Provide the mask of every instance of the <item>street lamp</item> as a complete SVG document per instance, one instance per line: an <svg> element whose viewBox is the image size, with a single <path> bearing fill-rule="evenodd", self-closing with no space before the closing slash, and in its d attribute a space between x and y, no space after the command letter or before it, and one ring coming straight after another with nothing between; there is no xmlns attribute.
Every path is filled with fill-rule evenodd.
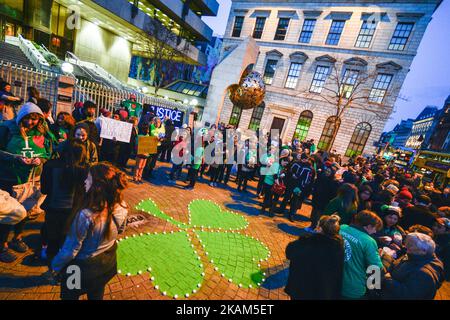
<svg viewBox="0 0 450 320"><path fill-rule="evenodd" d="M195 106L199 105L198 104L198 100L197 99L193 99L192 101L191 99L190 105Z"/></svg>
<svg viewBox="0 0 450 320"><path fill-rule="evenodd" d="M74 70L74 68L72 64L68 62L63 62L61 66L61 69L64 73L68 74L72 74Z"/></svg>

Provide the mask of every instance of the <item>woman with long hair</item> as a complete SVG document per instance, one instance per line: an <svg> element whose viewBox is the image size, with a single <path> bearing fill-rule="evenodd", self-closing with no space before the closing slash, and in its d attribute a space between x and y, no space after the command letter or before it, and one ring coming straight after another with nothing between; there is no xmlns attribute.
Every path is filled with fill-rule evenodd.
<svg viewBox="0 0 450 320"><path fill-rule="evenodd" d="M55 123L51 128L52 131L59 143L68 140L74 129L76 123L75 119L70 113L66 112L60 112L57 116L56 122Z"/></svg>
<svg viewBox="0 0 450 320"><path fill-rule="evenodd" d="M326 215L337 214L341 219L341 224L349 224L353 221L353 216L357 213L358 205L358 191L356 187L351 184L345 183L338 189L337 196L333 199L330 202L326 207L324 213Z"/></svg>
<svg viewBox="0 0 450 320"><path fill-rule="evenodd" d="M87 294L89 300L101 300L104 294L105 286L117 272L116 248L116 240L128 212L127 206L123 200L123 192L127 186L127 178L125 174L108 163L99 163L91 166L84 184L85 192L75 204L72 219L69 219L70 229L63 246L51 264L50 273L54 275L61 273L62 277L61 286L61 300L78 300L81 295ZM71 289L67 287L67 279L68 275L65 269L76 264L81 269L81 289Z"/></svg>

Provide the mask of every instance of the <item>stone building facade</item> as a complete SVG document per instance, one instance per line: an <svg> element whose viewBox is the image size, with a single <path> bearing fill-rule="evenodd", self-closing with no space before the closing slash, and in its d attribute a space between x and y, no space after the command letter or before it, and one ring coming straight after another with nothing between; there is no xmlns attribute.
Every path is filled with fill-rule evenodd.
<svg viewBox="0 0 450 320"><path fill-rule="evenodd" d="M212 98L211 103L207 105L210 122L235 123L242 131L258 128L265 130L279 128L284 142L290 142L294 136L302 139L313 139L321 147L326 148L333 130L328 120L336 114L336 106L322 99L329 87L337 86L329 80L335 65L340 75L350 86L354 78L370 75L364 84L368 99L364 100L364 106L356 106L348 109L342 117L335 141L331 149L348 156L355 154L369 154L375 152L375 146L392 111L398 95L432 15L442 0L414 0L366 1L336 0L332 1L314 0L307 1L297 0L284 1L278 0L233 0L223 44L223 62L227 61L227 55L245 42L256 42L257 52L254 69L263 75L267 86L265 105L249 110L235 109L225 93L223 100ZM211 83L210 94L216 96L214 78Z"/></svg>

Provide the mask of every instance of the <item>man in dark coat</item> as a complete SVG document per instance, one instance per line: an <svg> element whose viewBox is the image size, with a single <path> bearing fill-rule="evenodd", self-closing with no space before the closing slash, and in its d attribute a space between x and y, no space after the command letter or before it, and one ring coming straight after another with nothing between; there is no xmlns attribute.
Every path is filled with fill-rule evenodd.
<svg viewBox="0 0 450 320"><path fill-rule="evenodd" d="M401 227L405 230L409 229L411 226L419 224L427 227L432 229L436 222L436 218L433 214L429 208L431 204L431 201L429 197L425 195L420 195L414 200L415 204L414 206L403 209L403 216L399 223Z"/></svg>
<svg viewBox="0 0 450 320"><path fill-rule="evenodd" d="M336 197L339 186L339 182L335 178L336 169L331 163L327 161L324 166L322 170L318 173L318 177L314 183L312 189L312 201L311 224L307 229L308 232L315 228L319 219L322 215L325 208L332 199Z"/></svg>
<svg viewBox="0 0 450 320"><path fill-rule="evenodd" d="M388 268L388 272L382 282L382 295L384 299L392 300L393 299L408 299L433 300L444 279L444 270L443 263L435 256L435 244L430 236L420 233L410 233L407 237L405 242L407 251L406 255L396 261Z"/></svg>

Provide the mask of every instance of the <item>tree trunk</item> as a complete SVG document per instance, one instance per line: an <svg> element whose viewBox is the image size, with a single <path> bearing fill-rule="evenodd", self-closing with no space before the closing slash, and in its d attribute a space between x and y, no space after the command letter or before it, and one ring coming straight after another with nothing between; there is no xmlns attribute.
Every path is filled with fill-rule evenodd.
<svg viewBox="0 0 450 320"><path fill-rule="evenodd" d="M340 120L337 116L336 118L333 125L333 133L332 138L329 144L329 146L327 150L328 152L333 149L332 148L334 144L340 125L339 126Z"/></svg>

